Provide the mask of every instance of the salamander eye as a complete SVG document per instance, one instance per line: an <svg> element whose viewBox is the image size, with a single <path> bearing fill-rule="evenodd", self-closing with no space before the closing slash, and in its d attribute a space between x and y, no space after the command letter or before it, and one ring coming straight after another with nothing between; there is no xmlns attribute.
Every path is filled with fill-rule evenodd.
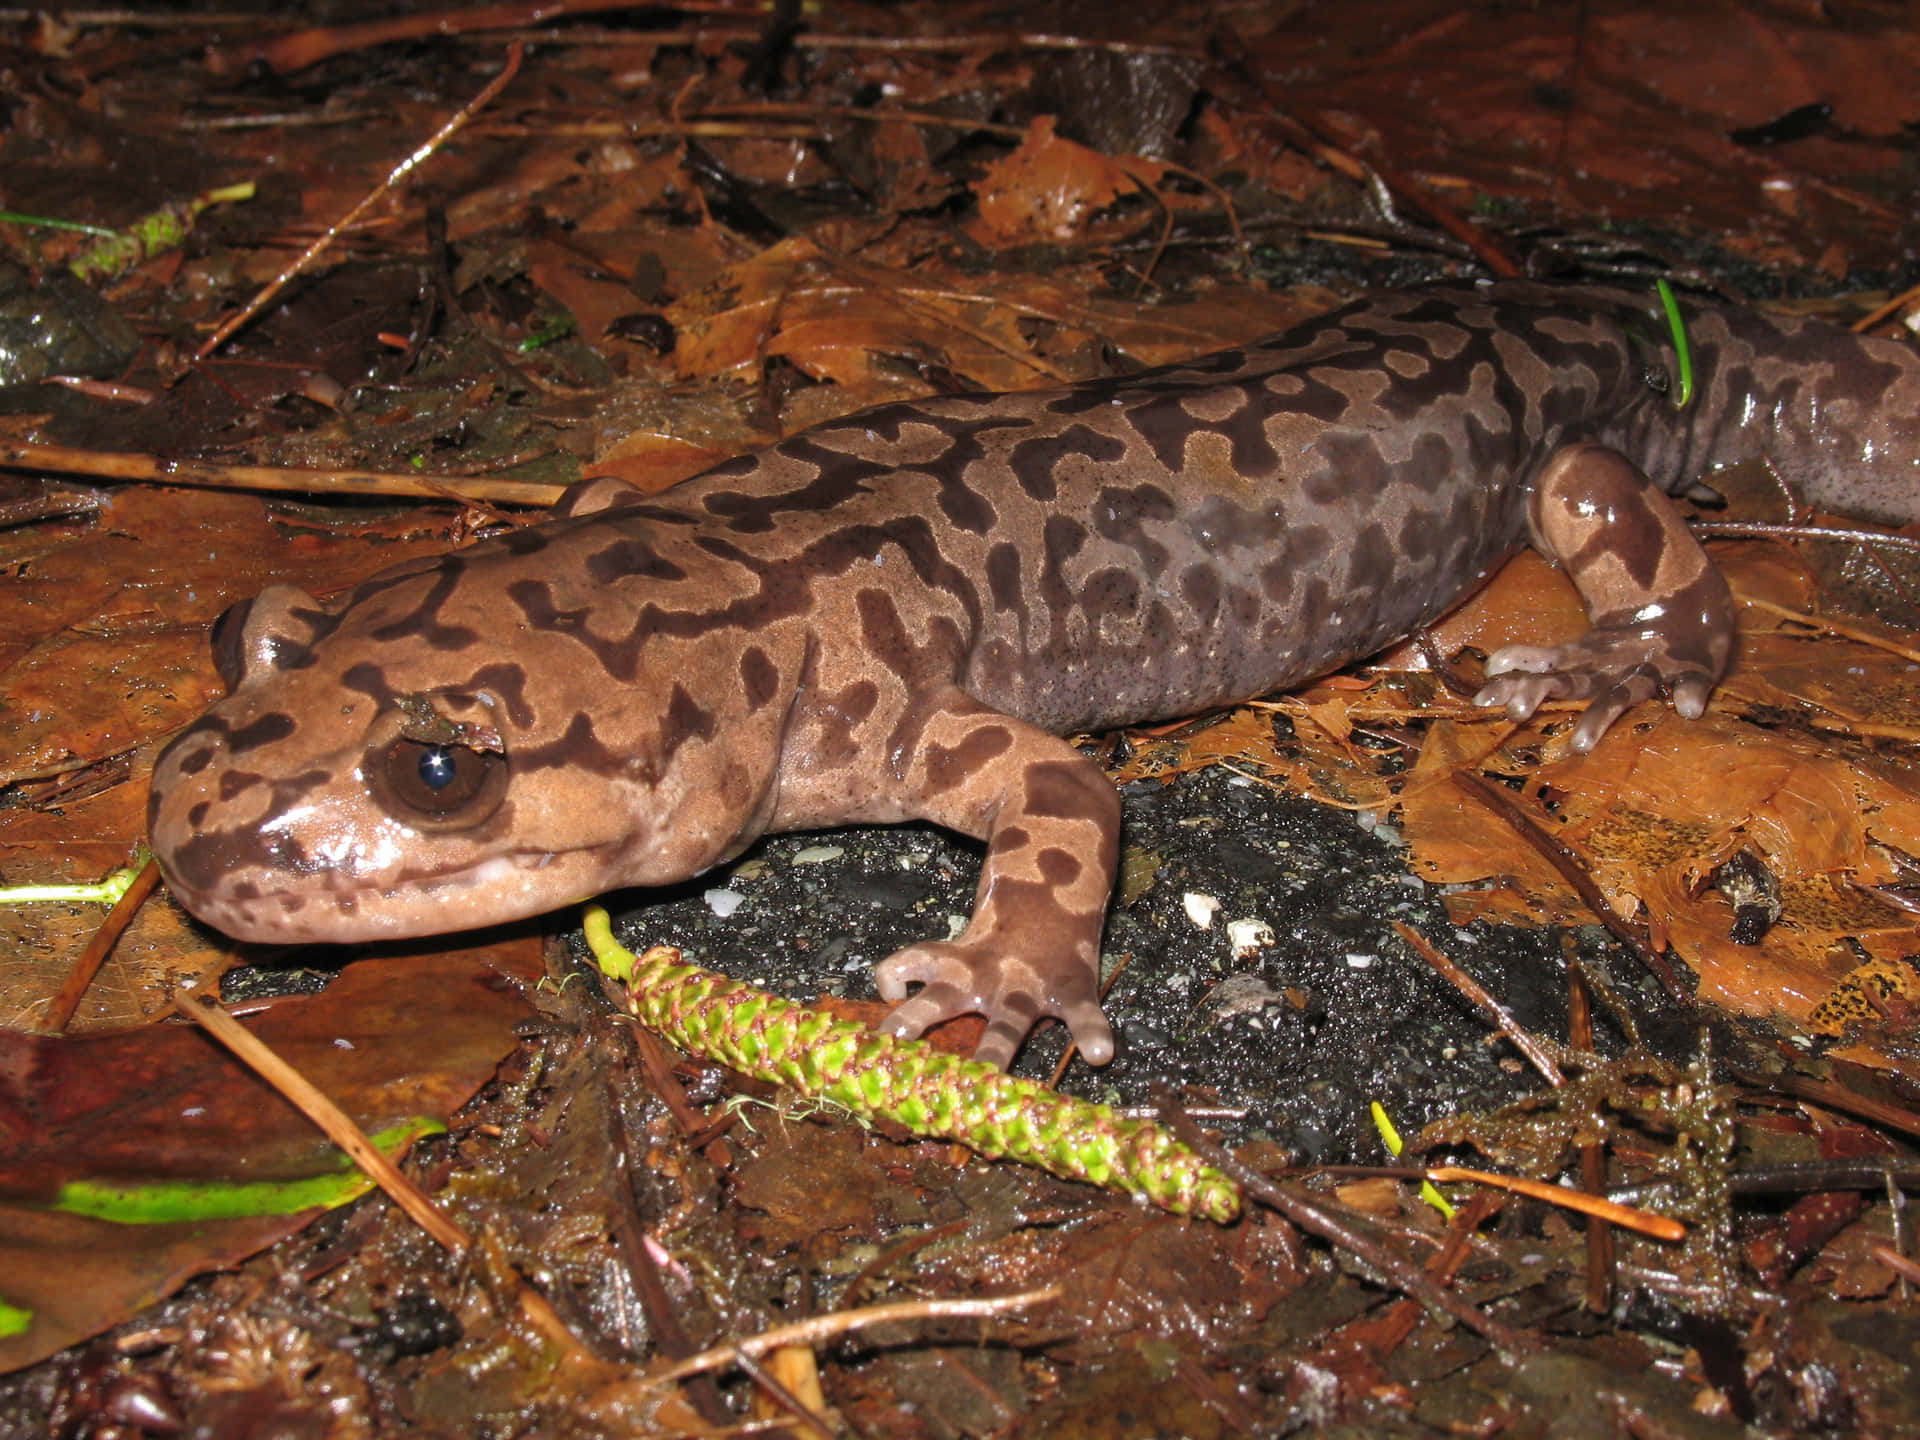
<svg viewBox="0 0 1920 1440"><path fill-rule="evenodd" d="M475 825L493 813L505 795L508 769L504 754L457 745L437 744L400 737L390 741L376 758L376 769L387 795L415 817L424 821Z"/></svg>

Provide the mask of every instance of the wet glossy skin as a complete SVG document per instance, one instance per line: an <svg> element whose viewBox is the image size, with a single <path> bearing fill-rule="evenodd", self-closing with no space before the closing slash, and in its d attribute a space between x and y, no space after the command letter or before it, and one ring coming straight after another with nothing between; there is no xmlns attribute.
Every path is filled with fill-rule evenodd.
<svg viewBox="0 0 1920 1440"><path fill-rule="evenodd" d="M1140 375L1063 390L891 404L819 427L650 500L609 481L577 487L551 522L377 578L330 606L280 586L225 619L216 638L233 692L175 740L155 767L152 838L174 893L201 918L243 939L349 941L448 931L541 913L619 886L677 881L732 856L765 831L922 817L988 841L973 923L957 941L910 946L878 970L901 1034L968 1011L989 1016L981 1055L1004 1064L1040 1015L1059 1016L1096 1063L1113 1050L1096 994L1098 944L1117 854L1118 797L1060 734L1184 714L1297 683L1372 652L1440 614L1528 540L1569 568L1596 626L1571 647L1502 651L1483 699L1523 716L1554 695L1593 700L1575 739L1589 745L1628 704L1662 693L1697 715L1731 653L1732 607L1724 585L1660 492L1764 452L1801 496L1822 507L1898 521L1920 514L1920 359L1902 346L1739 311L1688 307L1699 394L1684 412L1669 401L1670 343L1652 297L1515 284L1439 286L1370 299L1263 343Z"/></svg>

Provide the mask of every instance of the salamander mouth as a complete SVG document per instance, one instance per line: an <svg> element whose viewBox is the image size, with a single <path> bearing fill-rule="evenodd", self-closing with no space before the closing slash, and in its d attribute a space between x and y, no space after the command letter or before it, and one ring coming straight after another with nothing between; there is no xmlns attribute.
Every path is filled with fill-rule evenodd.
<svg viewBox="0 0 1920 1440"><path fill-rule="evenodd" d="M368 943L466 931L526 919L584 900L612 885L605 872L605 846L563 853L531 848L491 854L477 862L438 869L418 868L360 879L340 871L314 870L300 877L298 884L262 882L259 872L228 874L203 892L175 885L174 894L197 918L235 939L256 943Z"/></svg>

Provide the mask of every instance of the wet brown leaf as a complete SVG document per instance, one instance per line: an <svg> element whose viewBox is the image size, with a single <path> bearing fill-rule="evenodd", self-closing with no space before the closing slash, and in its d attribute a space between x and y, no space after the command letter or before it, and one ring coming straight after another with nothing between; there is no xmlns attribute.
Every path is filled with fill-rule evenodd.
<svg viewBox="0 0 1920 1440"><path fill-rule="evenodd" d="M1874 898L1870 887L1896 878L1884 846L1909 854L1920 841L1920 782L1898 771L1848 762L1817 740L1762 730L1716 712L1691 723L1651 708L1632 725L1616 727L1589 756L1559 756L1538 767L1498 765L1525 773L1541 826L1579 854L1616 909L1628 918L1648 914L1662 938L1699 974L1701 997L1731 1010L1830 1029L1820 1010L1859 962L1841 941L1892 959L1920 947L1920 929L1909 915ZM1409 791L1403 818L1418 872L1435 883L1464 883L1497 875L1520 882L1537 920L1577 923L1584 915L1569 891L1503 824L1458 807L1436 788ZM1714 867L1742 848L1750 849L1780 881L1785 915L1756 946L1732 940L1732 908L1709 884ZM1537 803L1542 793L1557 797L1551 815Z"/></svg>
<svg viewBox="0 0 1920 1440"><path fill-rule="evenodd" d="M31 1330L0 1340L0 1369L17 1368L109 1326L206 1268L223 1265L291 1233L313 1216L137 1227L69 1217L37 1209L68 1181L286 1180L330 1169L332 1148L303 1116L196 1027L167 1023L70 1039L0 1032L0 1112L12 1130L0 1159L0 1285L8 1302L36 1312ZM542 972L537 943L527 938L448 954L369 960L351 966L320 996L280 1000L245 1023L371 1132L422 1114L447 1119L488 1077L518 1042L516 1026L533 1013L522 992Z"/></svg>
<svg viewBox="0 0 1920 1440"><path fill-rule="evenodd" d="M1010 155L992 165L972 187L979 207L970 231L982 244L1061 243L1077 239L1097 214L1121 196L1137 192L1141 181L1115 160L1055 134L1053 116L1039 116L1033 121L1019 147ZM1162 167L1148 160L1135 160L1131 167L1157 179Z"/></svg>
<svg viewBox="0 0 1920 1440"><path fill-rule="evenodd" d="M268 507L254 496L136 487L119 493L93 528L61 527L42 539L53 543L31 559L34 578L27 586L0 585L0 626L19 648L0 677L0 783L68 770L158 739L190 720L221 692L207 652L206 626L222 609L280 579L326 593L409 557L445 550L444 520L421 511L409 536L373 544L275 525Z"/></svg>
<svg viewBox="0 0 1920 1440"><path fill-rule="evenodd" d="M732 451L689 442L672 434L634 429L585 469L582 478L616 477L648 494L660 493L732 456Z"/></svg>

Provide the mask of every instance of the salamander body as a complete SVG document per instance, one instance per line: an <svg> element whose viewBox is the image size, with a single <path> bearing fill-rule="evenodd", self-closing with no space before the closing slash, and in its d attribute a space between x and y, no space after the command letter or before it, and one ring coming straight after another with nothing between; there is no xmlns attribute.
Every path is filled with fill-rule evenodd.
<svg viewBox="0 0 1920 1440"><path fill-rule="evenodd" d="M911 945L878 968L899 1034L969 1011L989 1018L981 1056L1004 1064L1040 1016L1060 1017L1093 1062L1113 1053L1096 990L1099 940L1117 858L1118 796L1061 734L1186 714L1296 684L1371 653L1437 617L1528 541L1570 570L1595 624L1588 637L1552 650L1513 646L1493 658L1483 699L1524 717L1551 696L1591 699L1573 738L1587 746L1630 704L1660 693L1697 715L1730 656L1734 612L1725 585L1665 497L1719 466L1763 456L1814 506L1895 522L1920 515L1920 356L1899 344L1726 307L1688 306L1697 394L1676 408L1672 338L1653 296L1516 283L1440 285L1370 298L1258 344L1071 389L895 402L817 427L651 499L609 480L578 485L548 522L373 578L334 604L279 586L222 617L214 642L231 690L158 758L150 809L153 845L173 891L194 914L236 937L264 941L359 941L463 929L548 911L620 886L675 882L731 858L763 832L920 817L986 840L987 852L971 924L958 939Z"/></svg>

